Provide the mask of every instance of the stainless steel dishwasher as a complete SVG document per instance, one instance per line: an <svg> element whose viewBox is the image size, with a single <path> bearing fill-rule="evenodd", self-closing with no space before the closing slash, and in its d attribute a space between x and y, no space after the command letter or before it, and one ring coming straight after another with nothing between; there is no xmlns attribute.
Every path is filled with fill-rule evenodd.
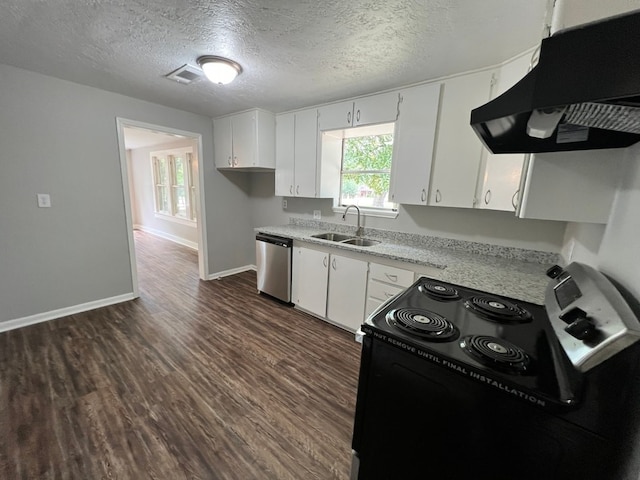
<svg viewBox="0 0 640 480"><path fill-rule="evenodd" d="M257 290L286 302L291 302L291 289L292 239L266 234L261 232L256 235Z"/></svg>

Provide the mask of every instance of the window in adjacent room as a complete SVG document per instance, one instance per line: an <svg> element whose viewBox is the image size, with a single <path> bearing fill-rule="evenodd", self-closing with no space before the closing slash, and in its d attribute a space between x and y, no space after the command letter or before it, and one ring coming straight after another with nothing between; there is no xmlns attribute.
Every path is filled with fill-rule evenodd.
<svg viewBox="0 0 640 480"><path fill-rule="evenodd" d="M340 195L339 206L354 204L368 209L385 211L393 211L397 210L397 205L389 200L389 193L393 145L393 135L394 123L355 128L344 131L344 136L342 146L342 159L340 175Z"/></svg>
<svg viewBox="0 0 640 480"><path fill-rule="evenodd" d="M196 222L196 212L193 151L191 147L152 152L151 154L154 188L154 205L156 214L192 222Z"/></svg>

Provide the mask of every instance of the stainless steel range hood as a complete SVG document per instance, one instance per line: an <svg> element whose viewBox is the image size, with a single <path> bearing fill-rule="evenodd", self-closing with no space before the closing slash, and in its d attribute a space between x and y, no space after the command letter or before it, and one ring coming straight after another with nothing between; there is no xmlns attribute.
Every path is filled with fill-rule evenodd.
<svg viewBox="0 0 640 480"><path fill-rule="evenodd" d="M640 9L629 14L613 17L560 32L542 41L539 62L520 82L497 98L471 112L471 125L487 147L494 153L532 153L626 147L640 141Z"/></svg>

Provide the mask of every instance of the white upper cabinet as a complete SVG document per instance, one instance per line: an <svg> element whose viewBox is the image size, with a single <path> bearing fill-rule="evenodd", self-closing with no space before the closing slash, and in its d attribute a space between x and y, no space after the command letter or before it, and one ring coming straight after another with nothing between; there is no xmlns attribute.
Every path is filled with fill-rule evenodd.
<svg viewBox="0 0 640 480"><path fill-rule="evenodd" d="M234 160L233 151L231 117L222 117L213 119L214 141L214 150L215 164L217 168L232 168Z"/></svg>
<svg viewBox="0 0 640 480"><path fill-rule="evenodd" d="M440 97L441 83L432 83L405 89L400 92L399 114L395 125L390 193L390 199L394 202L404 204L426 205L427 201L438 115L438 108Z"/></svg>
<svg viewBox="0 0 640 480"><path fill-rule="evenodd" d="M318 115L316 108L295 113L294 158L294 177L295 181L294 192L295 196L310 197L316 197L318 192L317 186L318 174L318 163L317 159L318 145Z"/></svg>
<svg viewBox="0 0 640 480"><path fill-rule="evenodd" d="M444 81L438 125L428 204L438 206L472 208L474 204L478 175L484 147L470 125L470 113L472 109L487 102L490 98L493 71L482 71L452 78Z"/></svg>
<svg viewBox="0 0 640 480"><path fill-rule="evenodd" d="M295 180L294 174L295 160L295 113L276 115L276 160L275 183L275 196L294 196Z"/></svg>
<svg viewBox="0 0 640 480"><path fill-rule="evenodd" d="M262 110L255 109L249 111L214 119L214 146L215 164L218 169L243 169L252 170L275 169L275 118L273 114Z"/></svg>
<svg viewBox="0 0 640 480"><path fill-rule="evenodd" d="M383 93L385 94L374 95L357 99L354 103L353 120L353 126L362 126L393 122L397 119L398 111L399 96L398 92Z"/></svg>
<svg viewBox="0 0 640 480"><path fill-rule="evenodd" d="M476 208L510 211L515 211L525 154L494 154L485 149L478 184ZM514 85L525 76L529 69L532 52L527 53L504 64L499 70L497 81L493 88L491 97L495 98L502 94Z"/></svg>
<svg viewBox="0 0 640 480"><path fill-rule="evenodd" d="M300 111L278 115L276 119L276 161L275 192L276 196L295 196L312 198L325 197L332 197L339 185L339 170L335 172L335 166L327 162L320 162L319 146L318 113L317 109L313 108Z"/></svg>
<svg viewBox="0 0 640 480"><path fill-rule="evenodd" d="M334 130L352 127L354 101L346 101L338 103L324 106L318 108L318 125L320 130Z"/></svg>
<svg viewBox="0 0 640 480"><path fill-rule="evenodd" d="M399 96L397 92L391 92L361 98L351 101L347 101L325 106L319 108L319 129L323 131L392 122L396 120L398 112L398 102Z"/></svg>

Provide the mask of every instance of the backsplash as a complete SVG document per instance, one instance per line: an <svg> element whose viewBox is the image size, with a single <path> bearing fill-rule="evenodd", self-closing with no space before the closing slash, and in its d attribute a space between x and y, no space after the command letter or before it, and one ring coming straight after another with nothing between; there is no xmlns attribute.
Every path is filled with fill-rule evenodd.
<svg viewBox="0 0 640 480"><path fill-rule="evenodd" d="M549 264L557 264L562 262L559 254L555 253L489 244L452 239L409 233L364 227L364 236L412 246L428 248L442 248L460 251L468 253L485 255L534 263ZM355 226L339 224L289 216L289 223L296 226L315 228L326 231L350 234L355 234Z"/></svg>

